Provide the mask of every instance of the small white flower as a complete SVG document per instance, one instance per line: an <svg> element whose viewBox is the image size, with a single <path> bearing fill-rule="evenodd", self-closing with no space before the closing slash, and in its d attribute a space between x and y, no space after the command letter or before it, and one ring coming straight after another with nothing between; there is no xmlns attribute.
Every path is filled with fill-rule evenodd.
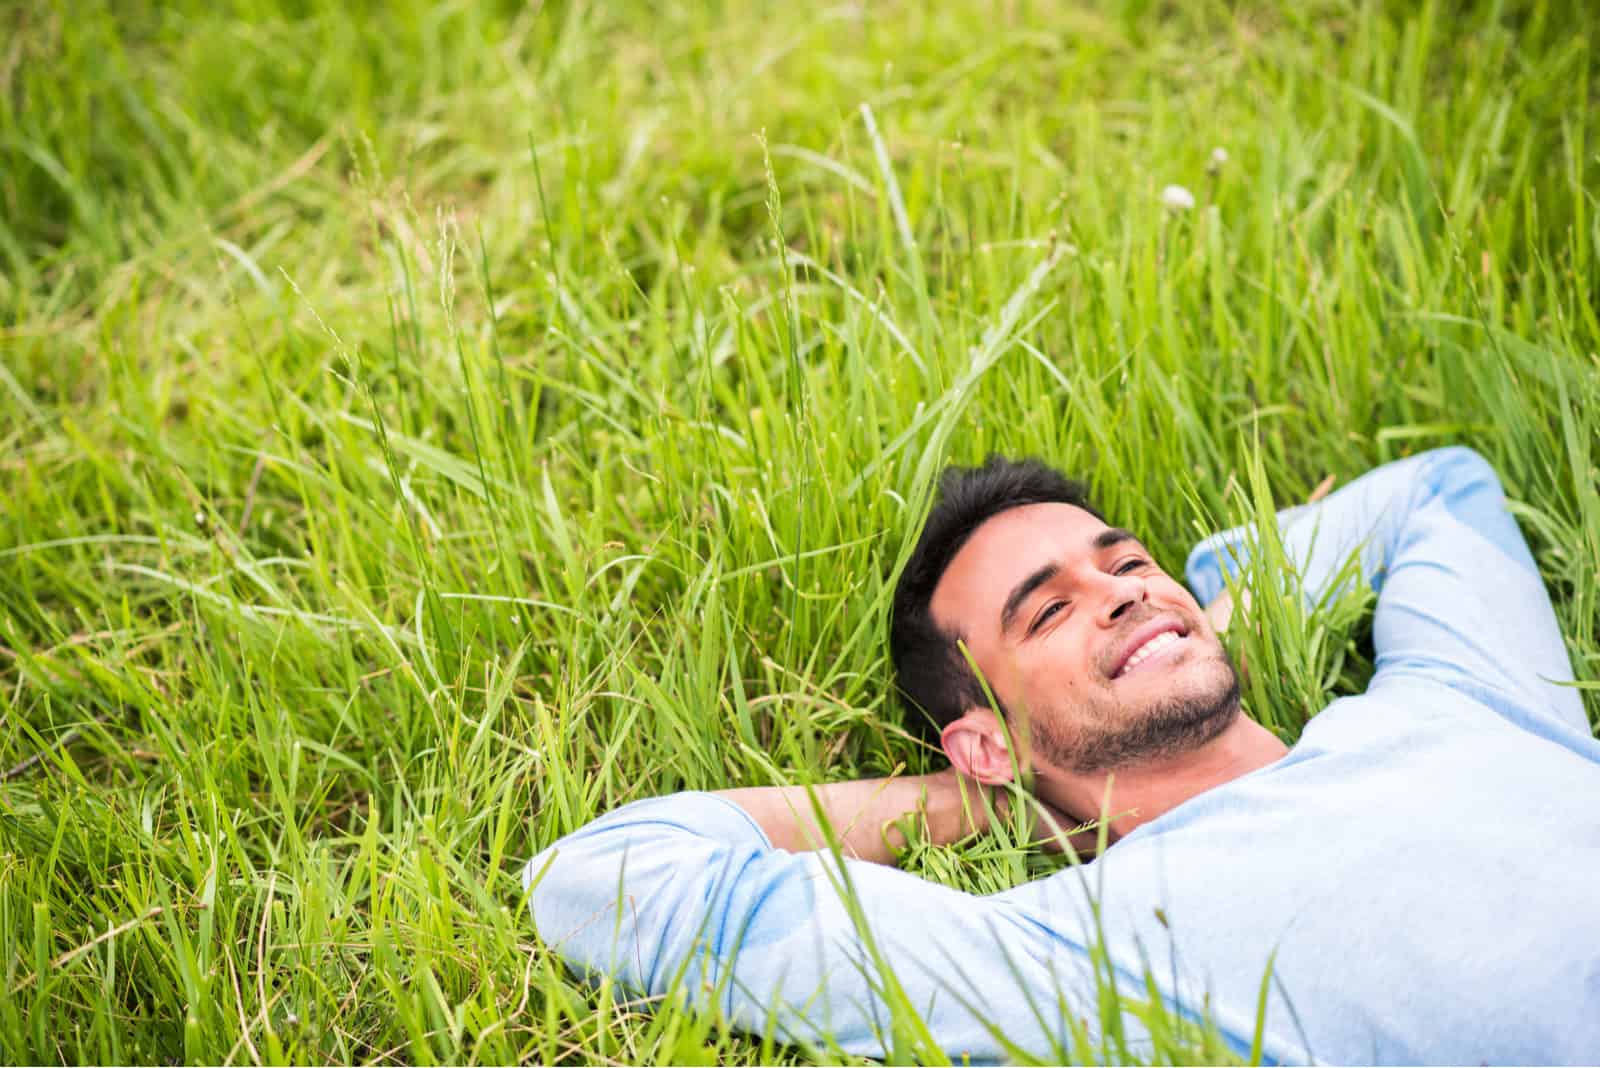
<svg viewBox="0 0 1600 1068"><path fill-rule="evenodd" d="M197 511L194 516L194 521L197 526L204 526L206 523L206 517L204 513Z"/></svg>
<svg viewBox="0 0 1600 1068"><path fill-rule="evenodd" d="M1196 202L1192 193L1182 186L1174 184L1165 187L1160 194L1163 205L1170 211L1177 212L1192 209Z"/></svg>
<svg viewBox="0 0 1600 1068"><path fill-rule="evenodd" d="M1225 148L1218 146L1213 149L1210 155L1209 168L1214 171L1219 169L1229 161L1229 154Z"/></svg>

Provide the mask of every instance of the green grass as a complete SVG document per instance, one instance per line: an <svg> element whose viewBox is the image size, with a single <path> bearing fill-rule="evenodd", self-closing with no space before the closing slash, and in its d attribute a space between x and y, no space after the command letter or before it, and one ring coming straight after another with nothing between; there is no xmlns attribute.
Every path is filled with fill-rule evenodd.
<svg viewBox="0 0 1600 1068"><path fill-rule="evenodd" d="M5 5L0 53L0 946L0 1058L9 1061L747 1061L810 1056L729 1034L709 1015L576 984L532 935L516 870L539 847L621 802L674 789L840 778L930 767L888 694L887 597L939 467L997 451L1038 454L1091 479L1107 512L1145 535L1172 569L1200 535L1383 461L1448 442L1470 443L1497 464L1549 583L1580 679L1600 676L1600 370L1594 16L1557 2L942 5L554 4L57 3ZM1267 639L1233 628L1254 666L1249 708L1290 739L1329 696L1365 684L1359 604L1313 615L1264 599ZM972 890L1011 886L1047 863L986 842L911 852L914 870ZM1205 1035L1159 1029L1158 1059L1217 1058ZM1161 208L1169 182L1194 191L1194 211Z"/></svg>

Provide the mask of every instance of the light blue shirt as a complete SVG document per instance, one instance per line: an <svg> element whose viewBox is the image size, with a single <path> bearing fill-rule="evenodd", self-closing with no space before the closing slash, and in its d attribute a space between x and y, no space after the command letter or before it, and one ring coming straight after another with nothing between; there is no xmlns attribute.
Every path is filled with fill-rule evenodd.
<svg viewBox="0 0 1600 1068"><path fill-rule="evenodd" d="M1091 947L1099 944L1122 992L1147 997L1146 975L1179 1013L1208 1017L1238 1051L1250 1049L1267 972L1263 1051L1274 1061L1561 1063L1600 1060L1600 752L1576 690L1549 599L1491 468L1471 450L1451 448L1386 465L1315 505L1280 515L1280 531L1308 591L1322 590L1356 550L1375 592L1376 673L1365 695L1337 699L1312 720L1284 759L1203 793L1132 832L1094 861L992 896L966 895L888 867L851 861L844 868L877 957L888 965L937 1044L954 1058L1010 1060L1005 1042L1040 1055L1072 1046L1072 1020L1101 1034ZM712 795L689 793L628 804L555 843L527 865L533 916L541 938L580 970L609 973L636 992L662 994L681 975L690 998L714 999L739 1027L880 1057L891 1047L880 973L839 890L841 872L831 854L779 852L738 806ZM1250 540L1238 529L1204 540L1188 558L1187 579L1202 604L1217 595ZM1123 1014L1133 1053L1148 1036L1135 1016Z"/></svg>

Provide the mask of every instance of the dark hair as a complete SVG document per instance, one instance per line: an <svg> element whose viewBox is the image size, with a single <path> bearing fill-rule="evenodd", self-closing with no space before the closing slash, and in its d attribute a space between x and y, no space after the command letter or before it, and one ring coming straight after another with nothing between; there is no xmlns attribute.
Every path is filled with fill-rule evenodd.
<svg viewBox="0 0 1600 1068"><path fill-rule="evenodd" d="M931 599L945 569L975 530L985 521L1011 508L1038 503L1068 503L1104 519L1089 502L1087 487L1035 459L1015 461L993 454L979 467L949 467L941 474L936 500L894 592L889 645L899 694L911 713L909 728L937 746L940 730L972 707L988 705L988 697L957 645L961 632L942 630L932 618Z"/></svg>

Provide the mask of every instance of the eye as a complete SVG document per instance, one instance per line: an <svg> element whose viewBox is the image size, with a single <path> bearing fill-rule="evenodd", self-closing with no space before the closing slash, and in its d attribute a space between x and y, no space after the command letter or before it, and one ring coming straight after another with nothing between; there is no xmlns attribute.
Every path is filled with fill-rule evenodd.
<svg viewBox="0 0 1600 1068"><path fill-rule="evenodd" d="M1057 600L1048 604L1034 619L1028 629L1028 634L1033 634L1045 623L1062 609L1066 607L1067 601Z"/></svg>
<svg viewBox="0 0 1600 1068"><path fill-rule="evenodd" d="M1119 575L1126 574L1132 570L1145 565L1149 562L1141 557L1133 557L1119 564L1114 570L1114 574Z"/></svg>

